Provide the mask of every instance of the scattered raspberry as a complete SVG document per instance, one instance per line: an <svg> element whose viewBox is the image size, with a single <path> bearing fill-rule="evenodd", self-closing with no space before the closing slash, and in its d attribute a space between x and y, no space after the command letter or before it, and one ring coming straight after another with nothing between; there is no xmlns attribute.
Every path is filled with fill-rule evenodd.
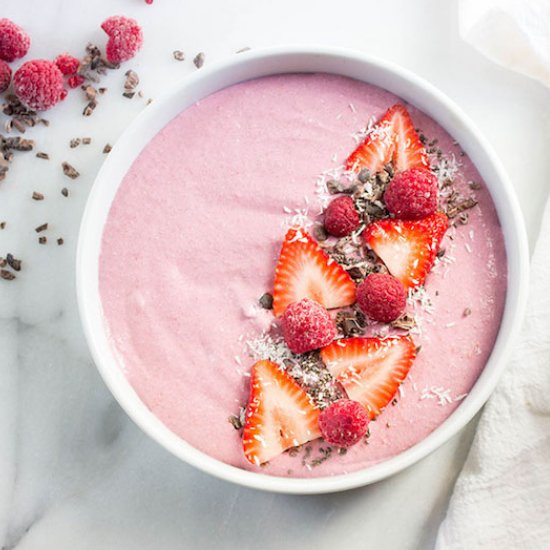
<svg viewBox="0 0 550 550"><path fill-rule="evenodd" d="M55 59L55 63L62 73L64 75L74 75L78 70L80 63L79 59L76 58L67 53L65 53L60 55Z"/></svg>
<svg viewBox="0 0 550 550"><path fill-rule="evenodd" d="M375 273L368 276L357 288L357 302L363 313L373 320L381 322L390 322L395 320L401 316L405 310L406 306L407 293L402 283L392 275L386 274Z"/></svg>
<svg viewBox="0 0 550 550"><path fill-rule="evenodd" d="M9 86L11 80L11 76L12 72L11 69L7 63L1 60L0 61L0 93L4 92Z"/></svg>
<svg viewBox="0 0 550 550"><path fill-rule="evenodd" d="M292 303L286 308L281 321L284 340L293 353L303 353L317 349L329 344L333 340L336 335L336 326L325 307L314 301L306 298L300 301Z"/></svg>
<svg viewBox="0 0 550 550"><path fill-rule="evenodd" d="M355 208L352 198L348 196L342 196L333 200L328 206L325 212L324 226L328 233L336 237L343 237L350 234L359 227L360 223L359 215Z"/></svg>
<svg viewBox="0 0 550 550"><path fill-rule="evenodd" d="M24 30L10 20L5 18L0 19L0 59L8 62L12 62L16 59L20 58L26 55L29 49L31 41L30 38Z"/></svg>
<svg viewBox="0 0 550 550"><path fill-rule="evenodd" d="M109 37L106 49L106 58L112 63L119 63L131 59L141 47L143 42L143 37L141 29L136 20L120 16L111 16L102 23L101 27Z"/></svg>
<svg viewBox="0 0 550 550"><path fill-rule="evenodd" d="M85 80L83 76L77 75L72 75L67 79L67 83L70 88L74 89L83 84Z"/></svg>
<svg viewBox="0 0 550 550"><path fill-rule="evenodd" d="M341 399L330 404L327 408L323 410L319 417L319 426L323 437L327 443L346 448L354 445L367 434L369 418L367 411L361 404L356 401L345 399Z"/></svg>
<svg viewBox="0 0 550 550"><path fill-rule="evenodd" d="M50 108L65 97L67 93L63 86L63 75L56 65L52 62L45 60L33 60L25 63L15 72L13 80L15 93L20 100L31 109L40 110L45 110Z"/></svg>
<svg viewBox="0 0 550 550"><path fill-rule="evenodd" d="M388 209L395 217L405 219L418 219L432 214L437 210L438 202L438 181L436 176L429 170L422 168L416 168L398 172L389 184L385 192L384 198Z"/></svg>

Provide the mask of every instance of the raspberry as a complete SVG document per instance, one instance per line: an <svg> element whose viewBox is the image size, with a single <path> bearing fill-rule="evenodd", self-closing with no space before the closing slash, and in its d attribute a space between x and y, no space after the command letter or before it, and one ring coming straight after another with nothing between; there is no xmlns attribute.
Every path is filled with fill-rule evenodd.
<svg viewBox="0 0 550 550"><path fill-rule="evenodd" d="M0 61L0 93L4 92L9 86L11 79L11 73L12 75L11 69L7 63L1 60Z"/></svg>
<svg viewBox="0 0 550 550"><path fill-rule="evenodd" d="M80 75L78 75L74 74L67 79L67 83L69 87L73 89L76 88L82 84L83 84L85 79Z"/></svg>
<svg viewBox="0 0 550 550"><path fill-rule="evenodd" d="M350 234L359 227L360 223L359 215L355 208L352 198L348 196L342 196L333 200L328 206L325 212L324 226L328 233L336 237L343 237Z"/></svg>
<svg viewBox="0 0 550 550"><path fill-rule="evenodd" d="M336 326L325 307L314 301L306 298L300 301L289 304L284 313L281 321L284 340L293 353L303 353L314 350L329 344L336 335Z"/></svg>
<svg viewBox="0 0 550 550"><path fill-rule="evenodd" d="M120 16L111 16L102 23L101 27L109 37L106 49L106 55L109 62L116 63L126 61L133 57L141 47L143 42L143 37L141 29L136 20Z"/></svg>
<svg viewBox="0 0 550 550"><path fill-rule="evenodd" d="M71 75L75 74L78 70L80 63L79 59L76 58L67 53L60 54L55 60L55 63L62 73L64 75Z"/></svg>
<svg viewBox="0 0 550 550"><path fill-rule="evenodd" d="M347 399L341 399L330 404L327 408L323 410L319 417L319 426L323 437L326 442L340 447L351 447L366 435L368 427L369 417L367 412L361 404L355 401Z"/></svg>
<svg viewBox="0 0 550 550"><path fill-rule="evenodd" d="M10 20L5 18L0 19L0 59L8 62L12 62L16 59L20 58L26 55L29 49L31 41L29 37L24 30Z"/></svg>
<svg viewBox="0 0 550 550"><path fill-rule="evenodd" d="M415 168L397 173L388 186L385 192L384 198L388 209L395 217L405 219L418 219L432 214L437 210L438 202L438 181L436 176L429 170L422 168Z"/></svg>
<svg viewBox="0 0 550 550"><path fill-rule="evenodd" d="M405 310L406 306L407 293L402 283L392 275L386 274L375 273L368 276L357 288L357 302L362 312L374 321L385 322L389 322L393 321L402 315Z"/></svg>
<svg viewBox="0 0 550 550"><path fill-rule="evenodd" d="M45 60L33 60L25 63L15 72L13 80L15 93L22 103L35 110L45 110L50 108L65 97L67 93L63 86L63 75L56 65L52 62Z"/></svg>

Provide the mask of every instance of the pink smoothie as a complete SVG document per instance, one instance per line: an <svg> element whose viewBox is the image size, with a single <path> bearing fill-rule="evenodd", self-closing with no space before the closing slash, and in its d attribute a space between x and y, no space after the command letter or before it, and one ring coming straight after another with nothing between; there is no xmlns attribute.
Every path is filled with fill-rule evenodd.
<svg viewBox="0 0 550 550"><path fill-rule="evenodd" d="M303 453L293 457L286 453L259 469L244 459L239 433L227 420L247 402L248 373L254 361L246 352L246 341L257 338L273 319L271 313L257 309L258 298L272 289L275 264L291 211L308 206L311 216L319 212L319 198L315 183L320 173L340 165L357 144L352 135L365 126L370 117L378 117L399 99L387 91L345 78L320 74L275 76L251 81L217 92L176 116L143 150L127 174L113 202L104 233L100 263L100 286L105 322L122 369L141 399L173 432L207 454L234 466L274 475L323 476L354 471L388 459L422 440L451 414L474 385L491 352L500 324L506 292L506 259L502 234L492 200L475 168L453 140L437 123L412 106L408 107L416 126L431 140L436 138L445 158L457 161L456 185L468 195L474 194L480 204L469 211L469 223L451 230L441 243L447 252L427 279L422 306L417 304L420 327L411 334L422 349L400 391L396 406L390 405L371 425L368 445L362 443L314 467L302 464ZM311 458L318 456L318 442L311 444ZM468 185L472 180L482 185L473 192Z"/></svg>

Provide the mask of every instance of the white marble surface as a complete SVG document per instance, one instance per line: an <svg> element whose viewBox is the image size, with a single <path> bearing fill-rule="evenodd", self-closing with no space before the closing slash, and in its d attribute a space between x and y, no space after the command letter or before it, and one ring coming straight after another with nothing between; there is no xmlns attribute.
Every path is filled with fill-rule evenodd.
<svg viewBox="0 0 550 550"><path fill-rule="evenodd" d="M0 256L10 251L24 260L24 268L15 282L0 281L0 547L35 550L229 548L340 548L419 549L431 548L457 474L467 452L473 431L472 425L429 458L390 480L343 494L309 497L275 495L252 491L220 482L181 463L142 434L114 402L93 366L80 329L75 298L73 267L78 226L88 191L104 157L101 151L106 142L113 143L146 101L122 99L123 70L104 80L110 89L91 118L79 115L84 103L77 91L48 115L52 127L31 132L38 148L51 154L49 162L18 154L6 180L0 184L0 221L7 221L7 228L0 232ZM1 16L12 18L29 31L34 41L29 57L52 57L62 51L79 53L88 40L104 43L99 24L106 16L119 13L136 17L143 24L146 40L143 52L126 66L139 72L145 97L152 97L194 69L190 59L199 51L205 51L207 63L242 48L287 43L321 43L351 47L387 58L417 72L455 99L476 121L496 149L517 187L532 246L548 187L546 176L550 168L546 137L550 130L549 93L536 83L496 67L459 40L456 24L456 2L436 0L379 0L301 1L206 0L198 1L157 0L149 7L141 0L30 0L14 2L2 1ZM70 160L83 174L74 182L61 175L60 162ZM48 245L39 246L34 227L46 221L50 224ZM69 138L90 135L93 144L69 150ZM172 60L172 50L183 49L189 58L183 64ZM42 203L29 197L35 189L47 195ZM60 196L62 186L70 187L70 198ZM58 248L54 239L64 237L65 245Z"/></svg>

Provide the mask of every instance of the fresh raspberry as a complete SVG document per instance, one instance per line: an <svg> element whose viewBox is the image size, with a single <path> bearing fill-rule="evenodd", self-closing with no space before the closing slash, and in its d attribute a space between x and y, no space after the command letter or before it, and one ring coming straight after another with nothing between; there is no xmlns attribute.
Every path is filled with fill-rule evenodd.
<svg viewBox="0 0 550 550"><path fill-rule="evenodd" d="M332 403L322 411L319 417L319 425L323 438L327 443L346 448L354 445L366 435L368 427L369 419L367 411L361 404L356 401L345 399L341 399Z"/></svg>
<svg viewBox="0 0 550 550"><path fill-rule="evenodd" d="M120 16L111 16L102 23L101 27L109 37L106 49L106 55L109 62L116 63L126 61L133 57L141 47L143 42L143 38L142 31L138 23L133 19Z"/></svg>
<svg viewBox="0 0 550 550"><path fill-rule="evenodd" d="M293 353L303 353L317 349L329 344L333 340L336 335L336 326L325 307L314 301L306 298L300 301L289 304L284 313L281 321L284 340Z"/></svg>
<svg viewBox="0 0 550 550"><path fill-rule="evenodd" d="M385 192L384 197L388 209L396 218L407 219L418 219L432 214L437 210L438 202L438 181L436 176L429 170L422 168L415 168L397 173L388 186Z"/></svg>
<svg viewBox="0 0 550 550"><path fill-rule="evenodd" d="M80 75L76 75L76 74L71 76L67 79L67 83L69 87L73 89L78 87L79 86L84 83L85 79Z"/></svg>
<svg viewBox="0 0 550 550"><path fill-rule="evenodd" d="M29 49L31 41L30 38L24 30L10 20L5 18L0 19L0 59L8 62L12 62L16 59L20 58L26 55Z"/></svg>
<svg viewBox="0 0 550 550"><path fill-rule="evenodd" d="M359 227L360 223L359 215L355 208L352 198L348 196L342 196L333 200L328 206L325 212L324 226L328 233L336 237L343 237L350 234Z"/></svg>
<svg viewBox="0 0 550 550"><path fill-rule="evenodd" d="M364 314L374 321L385 322L390 322L395 320L401 316L405 310L406 306L407 293L402 283L396 278L388 274L375 273L368 276L356 289L357 303Z"/></svg>
<svg viewBox="0 0 550 550"><path fill-rule="evenodd" d="M63 86L63 76L61 72L53 62L45 60L33 60L25 63L15 72L13 80L15 93L22 103L35 110L45 110L50 108L65 97L67 93Z"/></svg>
<svg viewBox="0 0 550 550"><path fill-rule="evenodd" d="M7 63L1 60L0 61L0 93L4 92L9 86L11 80L11 76L12 72L11 69Z"/></svg>
<svg viewBox="0 0 550 550"><path fill-rule="evenodd" d="M78 70L80 63L79 59L76 58L67 53L60 54L55 60L55 63L62 73L64 75L71 75L75 74Z"/></svg>

